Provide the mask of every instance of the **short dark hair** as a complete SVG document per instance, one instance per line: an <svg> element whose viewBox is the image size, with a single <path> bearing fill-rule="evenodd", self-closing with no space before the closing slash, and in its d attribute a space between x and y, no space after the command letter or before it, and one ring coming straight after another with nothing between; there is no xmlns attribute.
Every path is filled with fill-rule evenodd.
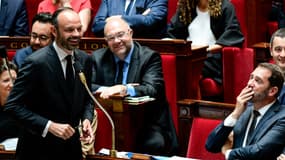
<svg viewBox="0 0 285 160"><path fill-rule="evenodd" d="M57 27L58 29L58 19L57 19L59 14L64 11L67 10L72 10L73 12L73 9L69 7L62 7L60 8L59 8L53 13L52 18L52 23L56 29Z"/></svg>
<svg viewBox="0 0 285 160"><path fill-rule="evenodd" d="M42 12L37 14L33 17L32 21L32 25L33 24L38 21L42 23L48 23L52 24L52 14L48 12Z"/></svg>
<svg viewBox="0 0 285 160"><path fill-rule="evenodd" d="M279 97L278 96L281 91L283 87L284 81L284 75L281 69L278 65L269 63L260 63L259 62L258 67L262 67L267 69L271 71L271 75L268 79L271 87L277 86L278 87L278 91L276 95L275 96L275 97Z"/></svg>
<svg viewBox="0 0 285 160"><path fill-rule="evenodd" d="M273 45L273 41L275 37L285 38L285 28L281 28L279 29L272 34L270 41L270 46L272 49Z"/></svg>
<svg viewBox="0 0 285 160"><path fill-rule="evenodd" d="M18 68L15 64L10 61L8 61L8 64L7 64L10 70L14 70L17 74L18 71ZM2 60L0 63L0 74L4 73L3 72L8 70L4 63L3 62Z"/></svg>

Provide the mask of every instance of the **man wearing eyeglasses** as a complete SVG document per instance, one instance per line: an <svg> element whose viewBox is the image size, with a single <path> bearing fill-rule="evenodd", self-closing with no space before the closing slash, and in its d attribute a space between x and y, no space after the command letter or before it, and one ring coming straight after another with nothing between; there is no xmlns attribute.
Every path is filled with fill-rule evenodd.
<svg viewBox="0 0 285 160"><path fill-rule="evenodd" d="M133 31L127 23L122 18L115 16L108 19L104 28L105 39L109 47L94 51L92 55L94 67L92 81L92 90L99 93L101 98L107 99L112 95L119 93L124 93L134 97L141 96L147 96L154 97L156 100L145 107L144 117L142 129L140 130L135 143L135 152L159 155L171 155L176 154L177 145L177 139L175 130L169 108L166 100L165 91L165 87L162 70L162 61L159 53L147 47L141 45L132 39Z"/></svg>
<svg viewBox="0 0 285 160"><path fill-rule="evenodd" d="M52 42L53 38L51 33L52 23L52 15L49 13L39 13L33 18L32 23L32 28L30 40L30 46L21 49L17 51L13 59L13 62L20 68L24 61L26 57L30 55L35 51L50 44Z"/></svg>

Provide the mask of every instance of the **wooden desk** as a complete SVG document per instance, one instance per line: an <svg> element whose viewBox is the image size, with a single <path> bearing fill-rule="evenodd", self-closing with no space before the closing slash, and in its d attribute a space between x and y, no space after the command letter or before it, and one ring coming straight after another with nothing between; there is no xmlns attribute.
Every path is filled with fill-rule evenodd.
<svg viewBox="0 0 285 160"><path fill-rule="evenodd" d="M15 160L15 151L6 151L0 150L0 160Z"/></svg>
<svg viewBox="0 0 285 160"><path fill-rule="evenodd" d="M108 156L93 155L89 155L83 160L127 160L123 158L116 158ZM16 160L15 155L15 151L4 151L0 150L0 160ZM148 160L147 157L142 157L140 158L131 158L134 160Z"/></svg>
<svg viewBox="0 0 285 160"><path fill-rule="evenodd" d="M226 103L213 102L200 100L186 99L178 101L179 113L179 134L180 154L181 156L185 156L187 151L189 139L189 135L191 128L193 117L199 117L213 119L225 119L233 110L235 106L234 104Z"/></svg>
<svg viewBox="0 0 285 160"><path fill-rule="evenodd" d="M177 89L177 99L191 98L196 99L200 99L199 81L201 72L203 65L203 63L206 58L206 46L200 47L191 48L191 41L179 40L180 39L172 40L148 39L134 39L141 44L149 47L163 54L176 54L176 61L177 85L176 83ZM12 37L0 36L0 45L5 45L8 50L16 50L28 46L30 37ZM84 37L81 40L80 46L79 48L89 53L99 48L106 47L106 43L104 38Z"/></svg>
<svg viewBox="0 0 285 160"><path fill-rule="evenodd" d="M136 143L135 141L137 138L138 133L141 131L141 127L144 120L144 105L153 102L148 102L135 105L131 105L125 102L124 103L124 99L125 95L121 95L113 96L109 99L105 100L101 99L97 93L95 96L102 106L108 113L111 117L114 123L115 129L115 149L118 151L126 151L135 152L135 147ZM111 137L107 137L105 138L110 138L111 140ZM107 148L110 149L112 148Z"/></svg>

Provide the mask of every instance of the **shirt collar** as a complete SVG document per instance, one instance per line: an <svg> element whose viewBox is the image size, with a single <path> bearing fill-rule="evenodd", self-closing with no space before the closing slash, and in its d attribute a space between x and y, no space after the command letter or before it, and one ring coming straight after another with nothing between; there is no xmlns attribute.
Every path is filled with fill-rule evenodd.
<svg viewBox="0 0 285 160"><path fill-rule="evenodd" d="M262 117L267 111L276 101L275 99L274 101L266 105L258 110L258 111Z"/></svg>
<svg viewBox="0 0 285 160"><path fill-rule="evenodd" d="M134 47L133 43L130 51L127 56L126 56L124 60L126 64L127 63L130 64L131 57L133 53ZM120 59L116 56L115 57L115 62L117 63Z"/></svg>
<svg viewBox="0 0 285 160"><path fill-rule="evenodd" d="M55 41L53 43L53 47L54 47L58 56L60 60L60 61L64 60L67 55L71 55L67 53L57 45ZM74 52L73 50L71 54L72 56L73 58Z"/></svg>

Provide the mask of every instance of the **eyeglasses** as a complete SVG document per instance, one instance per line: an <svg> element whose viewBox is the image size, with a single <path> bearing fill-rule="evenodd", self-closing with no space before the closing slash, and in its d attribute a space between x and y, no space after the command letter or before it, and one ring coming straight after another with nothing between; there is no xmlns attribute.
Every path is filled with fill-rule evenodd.
<svg viewBox="0 0 285 160"><path fill-rule="evenodd" d="M121 39L126 38L124 37L128 34L129 30L127 32L123 31L121 31L113 35L105 36L106 41L110 42L114 42L116 38L120 40L123 40Z"/></svg>
<svg viewBox="0 0 285 160"><path fill-rule="evenodd" d="M50 39L50 37L46 35L38 35L34 33L32 33L31 36L32 39L36 40L38 37L39 41L46 41Z"/></svg>

